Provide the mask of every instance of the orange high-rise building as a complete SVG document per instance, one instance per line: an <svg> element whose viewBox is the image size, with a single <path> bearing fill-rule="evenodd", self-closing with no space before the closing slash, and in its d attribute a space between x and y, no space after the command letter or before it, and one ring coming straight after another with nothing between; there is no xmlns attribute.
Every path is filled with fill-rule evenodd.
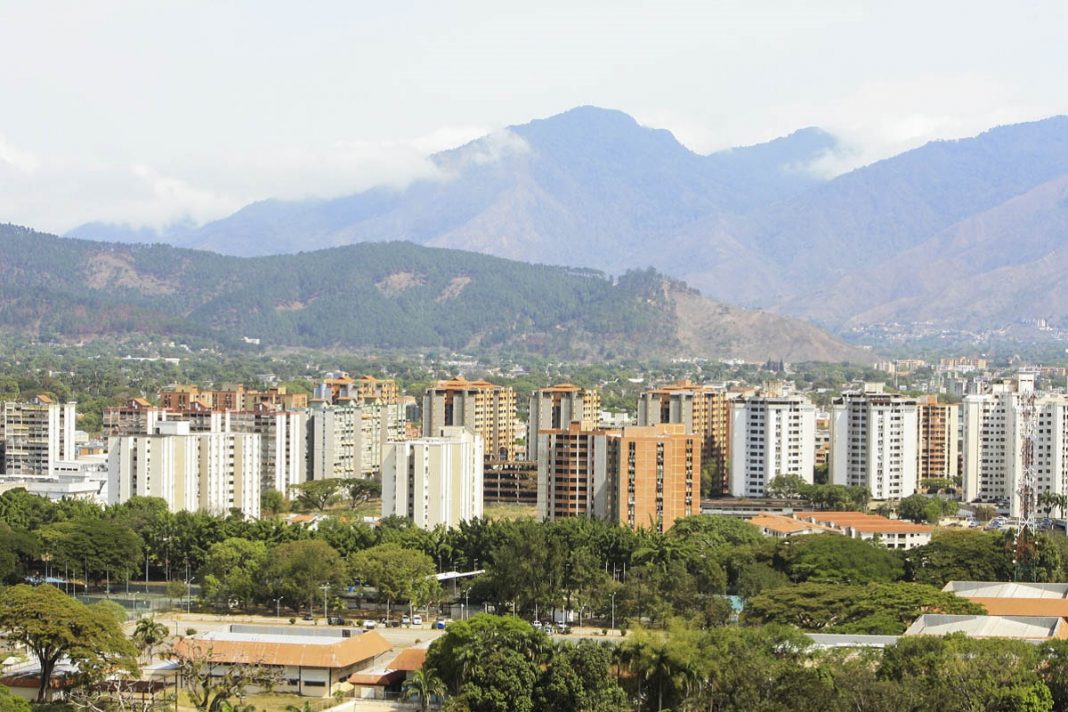
<svg viewBox="0 0 1068 712"><path fill-rule="evenodd" d="M713 483L713 494L724 494L728 492L730 443L730 409L729 394L725 388L708 385L698 385L686 379L675 383L645 391L640 394L638 405L638 426L646 426L667 423L684 425L687 433L699 436L702 463L712 463L717 476Z"/></svg>
<svg viewBox="0 0 1068 712"><path fill-rule="evenodd" d="M422 413L422 433L425 438L445 427L462 426L482 436L484 443L484 454L487 461L506 461L514 459L516 447L516 425L517 405L515 392L512 388L496 385L483 380L471 381L460 377L445 381L440 381L428 387L424 395Z"/></svg>
<svg viewBox="0 0 1068 712"><path fill-rule="evenodd" d="M667 531L679 518L699 513L700 462L700 444L696 435L686 433L682 424L664 424L615 430L584 430L579 423L571 423L567 429L543 431L539 436L538 513L543 520L574 516L597 517L616 521L633 529L644 528Z"/></svg>

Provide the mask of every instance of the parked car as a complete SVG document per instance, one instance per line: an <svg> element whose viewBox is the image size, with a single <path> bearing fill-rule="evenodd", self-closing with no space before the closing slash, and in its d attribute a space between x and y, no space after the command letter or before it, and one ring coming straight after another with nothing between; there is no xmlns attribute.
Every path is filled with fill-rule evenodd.
<svg viewBox="0 0 1068 712"><path fill-rule="evenodd" d="M558 623L556 626L556 632L561 635L566 635L571 633L571 629L569 625L565 623Z"/></svg>
<svg viewBox="0 0 1068 712"><path fill-rule="evenodd" d="M405 614L404 613L401 620L402 624L407 626L411 624L411 619L409 615Z"/></svg>
<svg viewBox="0 0 1068 712"><path fill-rule="evenodd" d="M437 629L442 630L446 628L447 622L445 618L439 617L434 622L432 626L433 629Z"/></svg>
<svg viewBox="0 0 1068 712"><path fill-rule="evenodd" d="M305 614L302 616L302 620L308 621L312 621L314 620L314 616L312 614L308 613L309 614Z"/></svg>
<svg viewBox="0 0 1068 712"><path fill-rule="evenodd" d="M540 620L534 620L532 623L533 627L537 630L541 630L542 628L542 624Z"/></svg>
<svg viewBox="0 0 1068 712"><path fill-rule="evenodd" d="M412 616L412 625L420 626L424 623L420 614L416 614Z"/></svg>
<svg viewBox="0 0 1068 712"><path fill-rule="evenodd" d="M363 628L367 630L375 629L377 625L376 621L372 619L365 619L363 622Z"/></svg>
<svg viewBox="0 0 1068 712"><path fill-rule="evenodd" d="M346 625L346 621L343 617L339 616L330 616L328 619L328 624L331 625L342 625L340 626Z"/></svg>

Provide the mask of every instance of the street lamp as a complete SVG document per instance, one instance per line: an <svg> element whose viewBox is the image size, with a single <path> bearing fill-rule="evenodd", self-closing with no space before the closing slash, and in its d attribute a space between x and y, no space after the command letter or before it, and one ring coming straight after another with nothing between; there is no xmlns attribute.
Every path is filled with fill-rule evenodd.
<svg viewBox="0 0 1068 712"><path fill-rule="evenodd" d="M615 598L616 592L613 591L611 594L611 628L615 631Z"/></svg>
<svg viewBox="0 0 1068 712"><path fill-rule="evenodd" d="M470 589L466 589L464 593L464 600L465 598L464 608L462 612L462 619L465 620L467 619L467 613L466 613L469 608L469 595Z"/></svg>
<svg viewBox="0 0 1068 712"><path fill-rule="evenodd" d="M280 618L280 604L284 597L280 596L272 600L276 603L276 618Z"/></svg>
<svg viewBox="0 0 1068 712"><path fill-rule="evenodd" d="M324 583L319 586L323 590L324 604L324 618L326 618L329 624L328 607L328 602L327 598L328 592L330 588L330 584Z"/></svg>

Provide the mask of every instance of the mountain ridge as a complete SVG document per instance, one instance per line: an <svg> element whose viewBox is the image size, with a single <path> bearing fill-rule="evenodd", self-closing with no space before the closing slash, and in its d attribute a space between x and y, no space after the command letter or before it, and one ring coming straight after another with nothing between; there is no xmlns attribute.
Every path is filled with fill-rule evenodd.
<svg viewBox="0 0 1068 712"><path fill-rule="evenodd" d="M242 258L161 245L129 245L63 238L0 224L0 327L45 340L79 339L122 334L159 334L174 338L187 335L233 345L245 338L260 339L264 348L286 347L380 349L521 350L565 358L666 357L872 361L872 356L798 320L710 302L680 282L646 269L611 278L596 270L525 264L490 256L399 242L357 244L298 254ZM690 319L699 315L704 329L680 329L679 306L683 301Z"/></svg>

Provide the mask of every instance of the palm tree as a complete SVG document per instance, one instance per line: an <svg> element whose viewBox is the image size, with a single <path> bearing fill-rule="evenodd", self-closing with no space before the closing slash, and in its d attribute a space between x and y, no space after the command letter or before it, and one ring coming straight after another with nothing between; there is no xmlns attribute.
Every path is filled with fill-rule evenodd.
<svg viewBox="0 0 1068 712"><path fill-rule="evenodd" d="M425 712L429 709L431 697L439 697L445 694L444 682L433 673L421 669L415 671L402 685L402 699L407 700L418 699L420 704L420 711Z"/></svg>
<svg viewBox="0 0 1068 712"><path fill-rule="evenodd" d="M165 625L146 616L138 620L132 637L142 652L147 655L147 660L151 661L154 648L165 641L169 631Z"/></svg>

